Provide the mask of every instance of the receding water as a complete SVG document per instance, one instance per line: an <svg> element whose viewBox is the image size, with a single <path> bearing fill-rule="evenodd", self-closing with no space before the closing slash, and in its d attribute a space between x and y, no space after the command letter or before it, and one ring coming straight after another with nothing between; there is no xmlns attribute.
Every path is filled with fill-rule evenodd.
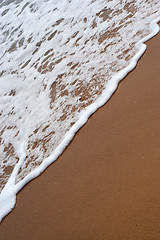
<svg viewBox="0 0 160 240"><path fill-rule="evenodd" d="M64 142L63 150L70 140L65 142L66 137L69 131L82 116L84 111L90 106L96 102L105 90L110 88L114 76L124 69L133 61L133 57L139 52L141 46L139 41L153 32L151 22L157 19L160 6L159 0L146 1L90 0L41 0L31 1L21 0L9 1L5 0L0 2L0 47L0 144L0 179L1 183L0 188L2 190L17 165L18 167L14 174L14 185L16 185L50 156L52 156L59 146ZM44 170L45 166L43 166L41 172Z"/></svg>

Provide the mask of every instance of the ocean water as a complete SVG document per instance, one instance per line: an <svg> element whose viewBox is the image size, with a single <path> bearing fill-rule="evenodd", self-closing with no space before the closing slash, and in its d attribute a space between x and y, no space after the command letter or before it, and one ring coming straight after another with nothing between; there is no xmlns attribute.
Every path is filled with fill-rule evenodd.
<svg viewBox="0 0 160 240"><path fill-rule="evenodd" d="M135 67L138 60L145 51L146 45L142 43L157 34L159 30L157 23L160 19L160 0L154 0L127 1L109 0L37 0L33 1L21 0L1 0L0 6L0 132L0 220L14 207L17 192L28 182L43 172L46 167L56 160L73 138L75 134L87 121L90 115L107 102L116 89L119 82Z"/></svg>

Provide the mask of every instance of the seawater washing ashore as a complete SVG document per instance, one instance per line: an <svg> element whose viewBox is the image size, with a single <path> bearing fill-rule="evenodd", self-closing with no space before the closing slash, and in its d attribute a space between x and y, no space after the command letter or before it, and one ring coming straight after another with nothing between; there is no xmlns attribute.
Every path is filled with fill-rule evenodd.
<svg viewBox="0 0 160 240"><path fill-rule="evenodd" d="M2 2L0 10L2 18L1 27L2 31L1 40L1 62L0 66L1 78L0 100L1 114L1 177L3 181L0 199L0 220L14 208L17 193L30 181L41 174L48 166L56 160L73 138L75 134L87 121L90 116L100 107L106 103L116 89L119 82L135 67L138 60L144 52L147 46L143 43L158 33L159 29L157 23L160 19L158 11L160 4L156 1L149 2L141 1L137 3L131 1L121 4L116 1L84 1L80 3L76 0L59 2L54 0L45 2L37 1L30 3L26 1Z"/></svg>

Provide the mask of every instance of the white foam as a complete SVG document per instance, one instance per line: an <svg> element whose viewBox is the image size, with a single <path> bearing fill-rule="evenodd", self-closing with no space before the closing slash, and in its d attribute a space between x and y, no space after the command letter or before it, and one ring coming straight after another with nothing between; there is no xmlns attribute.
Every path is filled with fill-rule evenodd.
<svg viewBox="0 0 160 240"><path fill-rule="evenodd" d="M55 22L61 18L65 18L65 25L62 21L62 28L57 27L57 30L63 29L63 36L59 34L55 35L55 39L51 42L47 41L42 42L38 52L34 54L29 65L25 66L25 72L20 70L16 76L11 74L13 61L15 60L14 68L17 69L18 65L25 59L23 63L28 59L24 55L25 52L20 49L19 52L15 51L9 53L1 50L4 63L9 60L8 65L5 69L6 73L1 81L1 100L4 117L3 121L8 125L5 126L11 126L17 120L16 131L8 129L3 133L4 144L9 139L14 138L14 148L19 160L16 164L7 182L0 195L0 221L13 209L16 199L16 194L30 181L38 176L52 163L59 157L73 138L76 132L86 123L88 119L96 110L107 102L117 88L118 84L136 65L138 60L142 55L147 46L143 43L158 33L159 29L157 23L160 19L158 14L147 16L150 22L150 31L147 27L147 35L136 43L136 50L128 65L116 72L104 83L105 85L101 95L93 99L93 103L83 109L77 114L71 118L68 116L69 123L74 119L76 122L69 130L67 125L64 132L60 123L59 127L61 137L59 141L58 139L53 152L49 152L49 156L42 161L40 165L25 174L23 178L19 178L19 181L16 180L22 167L26 160L27 153L28 139L35 129L44 123L48 119L54 120L51 116L56 113L49 110L50 101L48 97L50 93L50 87L56 77L65 70L68 71L66 66L69 58L76 63L79 59L85 62L85 59L91 58L89 64L85 63L80 69L84 74L87 83L93 73L99 71L101 64L105 62L106 55L102 56L102 59L99 58L100 51L108 44L104 42L99 46L94 39L85 49L86 51L83 57L81 49L84 41L93 36L94 33L98 35L105 32L108 21L104 22L99 19L97 21L98 29L91 31L90 27L85 29L86 25L82 22L77 29L78 22L81 22L84 17L89 17L88 26L93 22L93 16L105 7L105 1L86 1L80 2L75 0L70 3L70 8L67 8L67 1L63 1L63 4L58 1L53 1L58 10L55 10ZM39 29L49 28L52 23L50 18L49 5L41 5L41 1L37 1L33 8L34 14L25 8L22 15L20 13L18 22L12 17L9 21L13 22L8 25L9 34L12 32L12 24L18 27L24 20L23 27L24 32L20 35L25 38L25 42L32 35L33 43L29 45L24 44L27 50L27 57L33 53L35 44L32 44L42 40L44 36L44 32L40 33ZM54 48L54 53L58 59L63 56L61 63L56 65L54 70L43 75L31 68L31 64L41 56L41 65L44 58L44 49L48 50L54 47L60 41L59 48ZM67 38L77 31L79 29L78 37L81 37L82 31L88 31L86 37L82 36L80 46L74 47L75 40L71 39L69 45L63 46ZM1 39L1 46L5 49L9 49L12 42L8 41L11 37L6 41L4 33ZM67 90L71 86L76 75L68 76L65 80ZM19 120L7 118L8 112L12 111L13 105ZM15 88L18 93L16 97L5 95ZM54 102L55 106L53 106L54 110L61 104L64 96L61 101L58 97ZM39 13L42 17L37 31L36 25ZM10 11L14 12L13 17L17 10L13 4L10 4ZM70 48L78 53L71 57L68 53ZM117 5L117 0L107 4L112 8ZM92 65L91 61L96 62L94 71L89 70ZM33 153L40 155L40 158L44 158L39 149ZM26 1L22 1L17 8L22 9ZM43 84L47 84L46 91L42 91ZM73 17L73 9L76 16L74 20L70 21ZM36 31L27 30L29 25ZM123 14L117 17L117 21L121 20ZM63 103L66 107L68 103L73 101L73 99L67 101L67 104ZM75 67L73 75L79 71ZM66 23L71 27L65 30ZM2 6L1 10L5 10L7 6ZM74 98L74 101L78 101L79 96ZM0 69L4 69L3 61ZM20 130L16 139L17 129ZM28 92L33 94L28 98ZM32 73L36 77L33 81ZM21 33L17 32L15 38ZM57 110L56 114L62 115ZM126 43L130 40L128 36ZM43 83L39 86L39 81ZM26 93L22 90L22 89L26 89ZM104 64L103 68L108 67ZM103 69L100 74L103 75ZM134 29L138 28L137 24ZM113 51L113 47L109 50ZM67 55L64 57L64 52ZM146 23L140 27L145 26ZM12 82L10 81L12 75ZM42 135L39 137L46 137Z"/></svg>

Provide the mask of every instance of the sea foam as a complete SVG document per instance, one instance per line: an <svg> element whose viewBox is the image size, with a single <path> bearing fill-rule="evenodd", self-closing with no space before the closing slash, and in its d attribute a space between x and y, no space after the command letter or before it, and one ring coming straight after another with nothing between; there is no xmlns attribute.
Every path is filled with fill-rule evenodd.
<svg viewBox="0 0 160 240"><path fill-rule="evenodd" d="M7 0L0 3L0 14L1 18L0 25L1 30L0 41L0 122L1 126L0 139L1 143L0 148L0 176L1 184L0 207L0 220L10 212L16 203L16 195L24 185L39 175L52 163L56 160L73 138L76 132L86 123L88 119L97 109L105 104L116 89L120 81L135 67L138 60L146 50L146 45L143 43L158 33L159 29L157 23L160 19L159 14L160 2L155 0L151 1L136 1L72 0L48 0L44 1L38 0L30 2L24 0L11 1Z"/></svg>

